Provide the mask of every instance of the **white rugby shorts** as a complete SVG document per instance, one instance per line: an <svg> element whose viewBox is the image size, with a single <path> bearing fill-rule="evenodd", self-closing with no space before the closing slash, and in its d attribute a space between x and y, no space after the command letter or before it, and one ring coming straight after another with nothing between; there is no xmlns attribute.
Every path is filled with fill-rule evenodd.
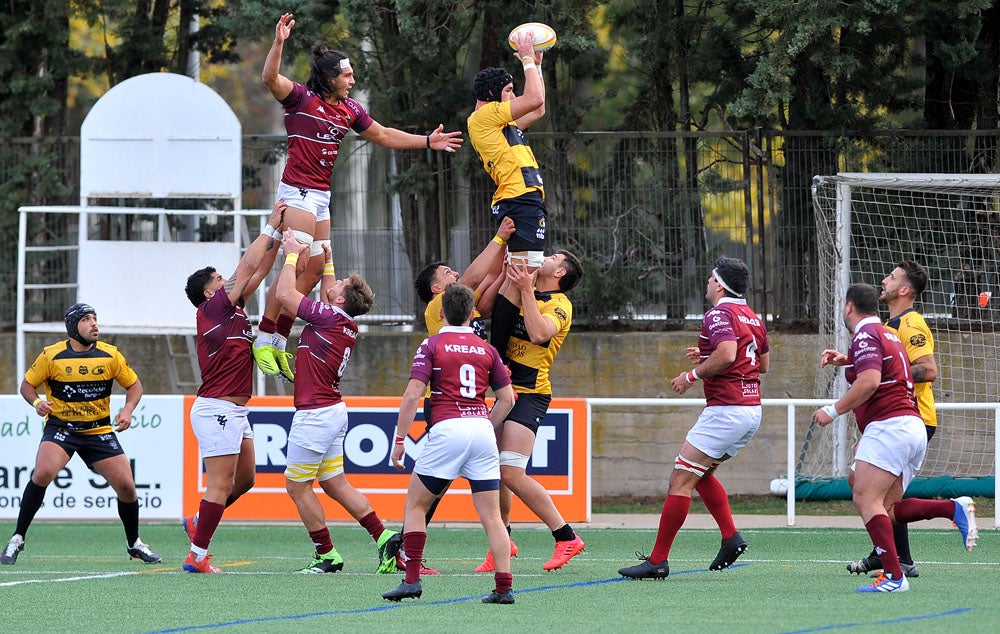
<svg viewBox="0 0 1000 634"><path fill-rule="evenodd" d="M458 477L463 477L469 480L498 480L500 476L499 452L492 423L489 419L481 417L447 419L437 422L431 427L424 447L414 466L414 473L446 480L454 480Z"/></svg>
<svg viewBox="0 0 1000 634"><path fill-rule="evenodd" d="M288 206L303 210L316 216L317 223L330 220L330 208L331 192L312 189L298 188L280 181L275 201L283 200Z"/></svg>
<svg viewBox="0 0 1000 634"><path fill-rule="evenodd" d="M248 420L249 408L221 399L197 397L192 406L190 414L191 425L197 439L202 458L240 454L243 439L253 439L253 431Z"/></svg>
<svg viewBox="0 0 1000 634"><path fill-rule="evenodd" d="M342 402L327 407L295 411L289 433L286 455L287 464L285 474L288 479L295 481L306 482L316 478L322 481L343 473L343 450L348 424L348 414L346 404Z"/></svg>
<svg viewBox="0 0 1000 634"><path fill-rule="evenodd" d="M914 414L889 418L881 421L873 421L866 426L858 442L854 461L863 461L901 477L904 492L919 470L925 457L927 446L926 430L922 419Z"/></svg>
<svg viewBox="0 0 1000 634"><path fill-rule="evenodd" d="M726 455L733 457L746 446L758 430L761 423L762 413L761 406L716 405L705 407L695 424L689 431L686 437L686 441L705 454L717 460Z"/></svg>

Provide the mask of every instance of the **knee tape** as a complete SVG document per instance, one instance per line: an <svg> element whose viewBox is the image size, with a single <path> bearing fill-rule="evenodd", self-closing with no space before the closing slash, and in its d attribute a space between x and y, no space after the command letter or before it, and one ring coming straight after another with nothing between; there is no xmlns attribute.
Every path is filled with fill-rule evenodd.
<svg viewBox="0 0 1000 634"><path fill-rule="evenodd" d="M540 268L544 260L544 251L520 251L508 254L508 260L510 264L521 266L526 264L529 268Z"/></svg>
<svg viewBox="0 0 1000 634"><path fill-rule="evenodd" d="M304 245L308 244L312 244L313 240L313 235L307 232L302 231L298 230L293 230L293 234L297 242Z"/></svg>
<svg viewBox="0 0 1000 634"><path fill-rule="evenodd" d="M511 466L526 469L530 456L511 451L500 451L500 466Z"/></svg>
<svg viewBox="0 0 1000 634"><path fill-rule="evenodd" d="M675 458L674 470L684 470L695 474L700 478L704 476L709 467L687 460L680 455Z"/></svg>
<svg viewBox="0 0 1000 634"><path fill-rule="evenodd" d="M327 240L313 240L311 243L309 252L311 257L324 254L323 244L330 246L331 242L328 238Z"/></svg>

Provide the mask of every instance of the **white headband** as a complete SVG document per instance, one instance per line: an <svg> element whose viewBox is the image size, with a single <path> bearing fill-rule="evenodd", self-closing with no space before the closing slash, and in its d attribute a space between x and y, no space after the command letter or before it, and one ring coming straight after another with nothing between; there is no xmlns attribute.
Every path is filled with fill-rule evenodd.
<svg viewBox="0 0 1000 634"><path fill-rule="evenodd" d="M349 58L344 57L346 58L341 59L339 63L341 71L342 70L343 70L350 66L350 62Z"/></svg>
<svg viewBox="0 0 1000 634"><path fill-rule="evenodd" d="M715 279L725 290L734 295L741 298L743 297L743 294L735 292L723 279L718 272L716 267L712 272Z"/></svg>

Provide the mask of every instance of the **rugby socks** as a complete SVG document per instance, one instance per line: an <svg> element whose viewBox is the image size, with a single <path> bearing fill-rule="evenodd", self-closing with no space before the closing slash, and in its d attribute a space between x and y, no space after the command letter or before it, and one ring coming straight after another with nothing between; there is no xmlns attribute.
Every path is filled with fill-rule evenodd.
<svg viewBox="0 0 1000 634"><path fill-rule="evenodd" d="M955 503L951 500L935 500L912 498L907 498L896 502L892 510L897 523L902 524L935 518L952 518L955 511Z"/></svg>
<svg viewBox="0 0 1000 634"><path fill-rule="evenodd" d="M364 527L369 533L373 539L377 542L385 528L382 522L375 512L373 511L358 520L360 525Z"/></svg>
<svg viewBox="0 0 1000 634"><path fill-rule="evenodd" d="M667 495L661 514L658 530L654 547L648 558L649 562L655 564L662 563L668 559L672 543L690 511L691 497L678 495Z"/></svg>
<svg viewBox="0 0 1000 634"><path fill-rule="evenodd" d="M27 530L41 506L43 501L46 489L47 488L36 484L31 478L25 487L22 496L21 503L16 526L14 533L25 537Z"/></svg>
<svg viewBox="0 0 1000 634"><path fill-rule="evenodd" d="M908 535L908 524L893 524L893 536L900 562L910 565L914 564L910 549Z"/></svg>
<svg viewBox="0 0 1000 634"><path fill-rule="evenodd" d="M258 327L258 336L254 343L254 347L259 348L271 345L273 345L273 334L277 332L277 324L271 319L265 316L262 316Z"/></svg>
<svg viewBox="0 0 1000 634"><path fill-rule="evenodd" d="M291 330L295 320L295 317L282 312L279 317L276 323L276 332L287 340L291 333Z"/></svg>
<svg viewBox="0 0 1000 634"><path fill-rule="evenodd" d="M568 523L551 532L556 542L571 541L575 539L576 534ZM508 525L508 535L510 530Z"/></svg>
<svg viewBox="0 0 1000 634"><path fill-rule="evenodd" d="M427 532L406 532L403 536L403 549L407 555L405 577L404 579L406 583L414 583L420 579L420 570L423 558L423 552L426 544Z"/></svg>
<svg viewBox="0 0 1000 634"><path fill-rule="evenodd" d="M436 497L429 507L425 515L425 525L429 525L437 508L443 496L443 495Z"/></svg>
<svg viewBox="0 0 1000 634"><path fill-rule="evenodd" d="M124 503L119 499L117 502L118 513L123 525L128 545L131 547L139 537L139 505L138 500L130 503Z"/></svg>
<svg viewBox="0 0 1000 634"><path fill-rule="evenodd" d="M507 352L509 342L515 323L521 310L504 296L499 295L495 301L491 319L490 343L499 351L503 364L509 363Z"/></svg>
<svg viewBox="0 0 1000 634"><path fill-rule="evenodd" d="M885 573L895 580L899 580L903 576L893 538L892 522L887 515L881 514L872 517L865 525L876 551L880 553L880 559Z"/></svg>
<svg viewBox="0 0 1000 634"><path fill-rule="evenodd" d="M205 550L209 547L210 542L222 518L225 507L224 505L208 501L203 499L200 504L198 515L199 517L195 533L192 539L192 545ZM195 551L198 555L202 554ZM203 555L199 560L203 559Z"/></svg>
<svg viewBox="0 0 1000 634"><path fill-rule="evenodd" d="M712 474L701 479L695 488L719 527L723 541L729 539L736 533L736 527L732 515L726 490L719 480Z"/></svg>
<svg viewBox="0 0 1000 634"><path fill-rule="evenodd" d="M322 555L330 552L333 548L332 540L327 526L317 531L310 531L309 536L313 543L318 554Z"/></svg>
<svg viewBox="0 0 1000 634"><path fill-rule="evenodd" d="M494 577L496 586L494 591L498 594L502 595L512 589L512 583L513 577L512 573L507 573L495 572Z"/></svg>

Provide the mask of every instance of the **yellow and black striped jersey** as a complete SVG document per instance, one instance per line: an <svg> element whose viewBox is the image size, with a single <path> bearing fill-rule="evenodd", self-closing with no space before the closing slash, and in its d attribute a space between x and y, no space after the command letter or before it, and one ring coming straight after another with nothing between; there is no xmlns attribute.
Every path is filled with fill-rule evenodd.
<svg viewBox="0 0 1000 634"><path fill-rule="evenodd" d="M890 318L886 323L886 327L894 332L903 343L910 363L921 357L934 354L934 341L933 336L923 317L912 308ZM914 393L921 416L926 426L937 427L937 417L931 383L927 382L914 383Z"/></svg>
<svg viewBox="0 0 1000 634"><path fill-rule="evenodd" d="M428 336L433 336L439 333L441 329L445 325L445 319L442 313L442 309L443 293L437 293L428 303L424 311L425 324L428 331ZM473 321L481 319L479 311L474 309L473 316ZM475 302L479 301L481 294L479 290L474 290Z"/></svg>
<svg viewBox="0 0 1000 634"><path fill-rule="evenodd" d="M511 335L507 350L512 382L516 393L551 394L552 388L549 379L549 370L570 329L572 318L572 303L563 292L536 292L535 298L542 316L552 320L557 327L557 333L548 341L541 344L532 343L525 327L523 309L521 311Z"/></svg>
<svg viewBox="0 0 1000 634"><path fill-rule="evenodd" d="M492 200L493 205L502 200L511 199L532 191L538 191L544 197L543 183L535 157L522 132L512 120L510 102L489 102L473 112L467 120L470 141L482 160L484 168L496 184L497 188Z"/></svg>
<svg viewBox="0 0 1000 634"><path fill-rule="evenodd" d="M115 346L99 341L87 351L74 352L68 339L46 347L25 373L25 380L37 388L46 382L46 396L53 410L46 418L46 423L67 427L74 431L89 435L103 434L113 432L110 408L111 385L115 380L124 388L129 388L138 380L138 376Z"/></svg>

